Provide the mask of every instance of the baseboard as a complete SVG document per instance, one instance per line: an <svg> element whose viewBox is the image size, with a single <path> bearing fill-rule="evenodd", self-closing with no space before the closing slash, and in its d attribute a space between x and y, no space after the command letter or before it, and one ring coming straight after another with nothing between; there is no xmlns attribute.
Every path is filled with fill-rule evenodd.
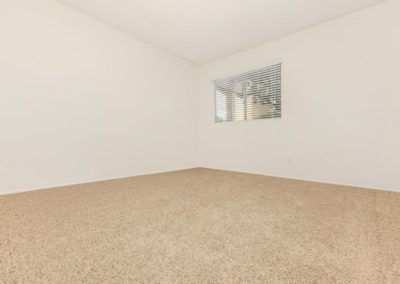
<svg viewBox="0 0 400 284"><path fill-rule="evenodd" d="M383 188L367 186L362 185L358 184L346 184L329 181L318 180L312 179L302 178L290 176L285 176L277 175L262 173L254 171L244 171L233 169L219 168L200 166L199 168L209 169L216 170L227 171L241 173L252 174L266 176L286 179L293 180L297 180L301 181L319 183L332 185L343 186L362 189L371 190L377 190L382 191L395 192L399 193L400 189L387 188Z"/></svg>
<svg viewBox="0 0 400 284"><path fill-rule="evenodd" d="M139 174L135 174L127 176L119 176L113 177L97 180L91 180L74 183L60 184L59 184L52 186L38 188L28 189L16 190L7 192L0 192L0 196L1 196L20 193L30 192L48 189L53 189L70 186L74 186L101 182L116 180L142 176L158 174L165 173L195 169L199 167L190 167L188 168L182 168L172 169L161 171L148 172Z"/></svg>
<svg viewBox="0 0 400 284"><path fill-rule="evenodd" d="M380 188L360 185L352 184L344 184L335 182L319 180L302 178L290 176L285 176L269 174L262 173L254 171L244 171L233 169L219 168L200 166L198 167L181 168L162 171L157 171L140 174L125 176L112 177L104 179L96 180L85 181L76 183L68 184L61 184L53 186L41 188L27 189L20 190L8 192L1 192L0 196L35 191L47 189L53 189L61 187L80 185L93 183L123 179L134 177L165 173L187 170L195 169L199 168L215 170L227 171L239 173L253 174L258 175L295 180L310 182L320 183L333 185L351 187L356 188L360 188L366 190L375 190L393 192L400 192L400 189Z"/></svg>

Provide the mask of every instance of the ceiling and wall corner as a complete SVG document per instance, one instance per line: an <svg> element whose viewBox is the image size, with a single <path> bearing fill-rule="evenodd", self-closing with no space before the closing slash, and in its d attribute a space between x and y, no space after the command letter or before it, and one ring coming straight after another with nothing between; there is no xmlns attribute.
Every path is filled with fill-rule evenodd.
<svg viewBox="0 0 400 284"><path fill-rule="evenodd" d="M243 1L229 0L133 0L58 0L60 2L84 12L127 32L145 41L160 47L197 64L203 64L298 31L311 26L375 4L384 0L247 0Z"/></svg>

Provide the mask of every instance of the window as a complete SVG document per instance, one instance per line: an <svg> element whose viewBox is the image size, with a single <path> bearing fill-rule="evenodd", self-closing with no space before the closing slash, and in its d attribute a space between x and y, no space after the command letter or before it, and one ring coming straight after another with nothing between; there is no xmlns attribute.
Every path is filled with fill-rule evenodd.
<svg viewBox="0 0 400 284"><path fill-rule="evenodd" d="M216 122L253 120L255 119L274 118L281 118L281 62L274 65L248 72L241 74L228 77L214 81L215 87L216 113Z"/></svg>

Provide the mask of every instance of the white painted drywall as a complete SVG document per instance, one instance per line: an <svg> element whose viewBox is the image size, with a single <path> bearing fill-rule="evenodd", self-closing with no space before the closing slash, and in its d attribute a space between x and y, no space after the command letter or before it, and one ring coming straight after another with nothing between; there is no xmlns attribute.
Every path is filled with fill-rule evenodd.
<svg viewBox="0 0 400 284"><path fill-rule="evenodd" d="M311 28L281 39L248 50L203 66L199 69L198 86L198 160L200 166L233 170L263 174L385 189L400 190L400 1L392 0ZM242 122L214 123L214 97L212 80L226 75L267 65L278 59L283 59L283 118Z"/></svg>
<svg viewBox="0 0 400 284"><path fill-rule="evenodd" d="M195 66L87 16L52 0L14 0L0 2L0 194L25 190L55 186L192 167L195 165L194 150L195 140L194 115L195 110L194 87Z"/></svg>
<svg viewBox="0 0 400 284"><path fill-rule="evenodd" d="M51 0L14 0L0 2L0 194L40 188L199 166L227 169L271 175L387 189L400 189L399 171L400 167L400 82L398 78L400 62L400 1L392 0L212 63L197 68L189 63ZM214 124L214 95L211 80L229 74L253 69L276 61L283 59L283 119L278 119ZM193 95L197 83L197 102Z"/></svg>

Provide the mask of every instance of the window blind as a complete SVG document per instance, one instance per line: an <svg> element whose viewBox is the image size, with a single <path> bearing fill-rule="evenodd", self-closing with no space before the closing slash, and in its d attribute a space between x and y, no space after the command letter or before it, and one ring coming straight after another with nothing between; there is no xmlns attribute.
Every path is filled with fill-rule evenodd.
<svg viewBox="0 0 400 284"><path fill-rule="evenodd" d="M239 121L270 118L280 118L282 109L281 104L281 62L270 66L217 80L214 81L215 87L216 115L215 122L235 121Z"/></svg>

